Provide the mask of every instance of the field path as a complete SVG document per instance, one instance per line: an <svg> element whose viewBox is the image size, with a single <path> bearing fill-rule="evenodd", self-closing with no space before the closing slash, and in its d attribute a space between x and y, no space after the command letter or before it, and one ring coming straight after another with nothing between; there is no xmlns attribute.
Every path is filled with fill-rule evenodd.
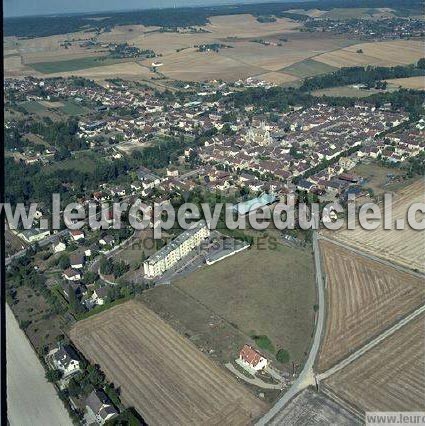
<svg viewBox="0 0 425 426"><path fill-rule="evenodd" d="M7 381L7 395L8 417L9 425L14 426L51 425L62 426L73 426L69 416L63 404L57 395L53 385L45 380L45 371L25 335L19 326L9 306L6 303Z"/></svg>
<svg viewBox="0 0 425 426"><path fill-rule="evenodd" d="M404 272L421 279L425 278L425 273L418 272L391 261L386 260L380 257L375 256L369 253L353 247L344 242L342 242L336 239L331 239L323 235L319 235L318 239L326 241L351 251L359 255L384 265L395 269L401 272Z"/></svg>
<svg viewBox="0 0 425 426"><path fill-rule="evenodd" d="M390 328L382 333L377 337L370 342L365 345L354 353L343 360L342 361L323 373L316 376L317 380L323 380L327 378L343 368L350 364L358 358L377 345L402 327L407 324L425 311L425 304L412 313L398 322Z"/></svg>

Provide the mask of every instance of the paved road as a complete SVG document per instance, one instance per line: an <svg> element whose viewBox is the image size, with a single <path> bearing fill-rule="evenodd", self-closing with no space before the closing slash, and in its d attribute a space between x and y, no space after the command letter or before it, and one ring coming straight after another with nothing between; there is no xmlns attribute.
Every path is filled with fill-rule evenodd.
<svg viewBox="0 0 425 426"><path fill-rule="evenodd" d="M336 240L320 235L319 239L330 242L345 249L349 250L357 254L370 259L374 261L393 268L399 271L404 272L422 279L425 277L424 273L417 272L410 269L402 266L395 263L373 255L369 253L362 251L351 246Z"/></svg>
<svg viewBox="0 0 425 426"><path fill-rule="evenodd" d="M42 426L46 425L65 426L73 426L66 409L56 393L54 386L45 379L45 371L24 333L19 327L10 307L6 304L7 360L7 395L8 419L11 426Z"/></svg>
<svg viewBox="0 0 425 426"><path fill-rule="evenodd" d="M419 315L425 312L425 304L412 313L404 318L388 329L371 341L333 367L321 374L316 376L317 380L323 380L327 378L348 365L354 361L365 353L373 348L377 345L382 341L391 335Z"/></svg>
<svg viewBox="0 0 425 426"><path fill-rule="evenodd" d="M324 326L325 314L325 297L324 286L318 240L317 231L314 231L313 236L313 245L315 265L316 275L316 282L318 294L318 299L319 309L313 343L307 360L300 375L291 387L266 414L257 423L257 425L265 425L270 422L289 401L304 389L311 385L315 385L315 379L313 371L313 366L317 356L320 346L321 339Z"/></svg>

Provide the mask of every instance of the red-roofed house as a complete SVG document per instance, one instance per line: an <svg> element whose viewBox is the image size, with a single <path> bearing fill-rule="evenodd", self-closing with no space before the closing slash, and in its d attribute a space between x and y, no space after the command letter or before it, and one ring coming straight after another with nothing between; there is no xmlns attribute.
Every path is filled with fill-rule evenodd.
<svg viewBox="0 0 425 426"><path fill-rule="evenodd" d="M84 239L85 235L83 231L79 230L71 230L70 233L71 236L74 241L77 241L81 239Z"/></svg>
<svg viewBox="0 0 425 426"><path fill-rule="evenodd" d="M240 352L239 356L239 360L241 364L247 367L256 371L260 371L267 367L269 361L265 358L257 351L252 347L248 345L244 345L244 346Z"/></svg>

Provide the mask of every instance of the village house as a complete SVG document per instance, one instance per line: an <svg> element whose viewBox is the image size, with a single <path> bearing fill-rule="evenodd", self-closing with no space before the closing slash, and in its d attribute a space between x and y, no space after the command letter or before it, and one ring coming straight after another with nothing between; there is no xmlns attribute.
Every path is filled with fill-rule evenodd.
<svg viewBox="0 0 425 426"><path fill-rule="evenodd" d="M248 370L252 370L256 372L262 371L264 369L268 366L268 360L265 358L256 350L252 346L245 344L239 354L239 362L242 366L247 368Z"/></svg>
<svg viewBox="0 0 425 426"><path fill-rule="evenodd" d="M95 289L91 298L92 302L97 305L104 305L106 302L108 295L108 287L101 287L96 289Z"/></svg>
<svg viewBox="0 0 425 426"><path fill-rule="evenodd" d="M77 241L81 240L85 238L85 235L83 231L81 230L71 230L70 233L71 238L75 241Z"/></svg>
<svg viewBox="0 0 425 426"><path fill-rule="evenodd" d="M70 256L70 265L72 269L82 269L84 265L85 261L84 257L85 256L76 254Z"/></svg>
<svg viewBox="0 0 425 426"><path fill-rule="evenodd" d="M69 281L79 281L81 278L81 274L79 271L69 268L63 272L63 278Z"/></svg>
<svg viewBox="0 0 425 426"><path fill-rule="evenodd" d="M62 242L57 242L57 244L53 244L53 249L54 253L57 253L62 252L66 250L66 244Z"/></svg>
<svg viewBox="0 0 425 426"><path fill-rule="evenodd" d="M106 395L102 390L93 390L87 397L85 402L87 413L89 417L95 419L97 424L102 425L109 421L115 417L118 416L118 412L112 404Z"/></svg>
<svg viewBox="0 0 425 426"><path fill-rule="evenodd" d="M111 246L115 244L115 240L113 236L108 234L104 236L99 240L99 244L102 246L110 245Z"/></svg>
<svg viewBox="0 0 425 426"><path fill-rule="evenodd" d="M56 369L62 372L64 378L68 377L80 371L80 359L77 354L75 350L69 345L65 345L59 344L58 347L49 352L49 354L47 355L51 365Z"/></svg>

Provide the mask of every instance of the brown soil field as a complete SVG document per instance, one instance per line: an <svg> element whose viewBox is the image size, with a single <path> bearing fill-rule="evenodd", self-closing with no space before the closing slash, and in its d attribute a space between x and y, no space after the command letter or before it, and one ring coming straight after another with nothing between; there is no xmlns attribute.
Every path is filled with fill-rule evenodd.
<svg viewBox="0 0 425 426"><path fill-rule="evenodd" d="M414 89L425 90L425 77L423 76L419 76L417 77L403 78L386 80L388 84L397 88L400 87L410 89Z"/></svg>
<svg viewBox="0 0 425 426"><path fill-rule="evenodd" d="M179 424L195 424L216 425L221 424L244 425L252 423L265 411L267 405L253 396L230 375L218 367L185 338L180 335L141 302L131 301L77 323L70 332L70 337L79 350L91 361L99 364L109 380L120 389L122 402L129 406L133 406L150 425Z"/></svg>
<svg viewBox="0 0 425 426"><path fill-rule="evenodd" d="M348 245L409 268L421 271L425 271L425 240L423 231L416 231L409 227L406 222L404 230L384 230L382 220L380 226L374 230L366 230L358 226L353 230L344 230L333 233L333 238ZM425 181L420 179L396 193L393 198L392 212L393 222L400 218L406 220L407 210L412 203L425 203ZM389 211L385 213L389 216Z"/></svg>
<svg viewBox="0 0 425 426"><path fill-rule="evenodd" d="M258 246L242 252L210 266L205 267L179 280L175 284L190 296L235 326L246 335L267 335L276 349L283 348L288 350L292 361L300 363L305 359L305 354L308 350L314 327L314 316L315 292L313 259L310 252L279 245L274 249L269 249L265 238ZM273 359L275 354L271 353L270 359Z"/></svg>
<svg viewBox="0 0 425 426"><path fill-rule="evenodd" d="M325 335L323 339L318 365L320 371L326 370L366 343L395 322L425 302L425 286L422 279L413 276L364 257L326 241L320 241L320 246L326 278L327 299Z"/></svg>
<svg viewBox="0 0 425 426"><path fill-rule="evenodd" d="M425 411L425 347L424 343L425 327L425 316L422 315L409 323L352 363L326 380L325 385L329 386L336 394L364 411Z"/></svg>
<svg viewBox="0 0 425 426"><path fill-rule="evenodd" d="M363 424L348 411L321 393L315 392L309 388L304 390L289 402L267 425L272 426L278 426L282 425L289 426L312 425L326 425L353 426Z"/></svg>
<svg viewBox="0 0 425 426"><path fill-rule="evenodd" d="M365 43L357 44L338 50L322 54L313 59L320 61L332 66L339 67L343 67L359 65L366 65L391 66L405 64L416 63L423 55L423 42L415 40L399 40L392 41ZM356 53L361 49L363 53Z"/></svg>
<svg viewBox="0 0 425 426"><path fill-rule="evenodd" d="M296 77L289 74L278 72L271 72L263 74L254 77L260 80L276 84L282 84L291 83L299 80L300 79Z"/></svg>
<svg viewBox="0 0 425 426"><path fill-rule="evenodd" d="M262 68L247 64L243 64L233 59L214 52L198 52L194 49L188 49L181 52L173 54L161 59L164 64L159 70L168 77L178 80L199 81L217 79L221 79L233 81L255 75L261 74L265 71Z"/></svg>
<svg viewBox="0 0 425 426"><path fill-rule="evenodd" d="M60 76L65 77L76 76L88 78L96 80L99 79L103 80L112 76L116 78L123 78L131 80L134 79L148 79L155 75L147 68L135 62L124 62L116 64L108 65L60 73L53 73L49 74L49 77L56 77Z"/></svg>

